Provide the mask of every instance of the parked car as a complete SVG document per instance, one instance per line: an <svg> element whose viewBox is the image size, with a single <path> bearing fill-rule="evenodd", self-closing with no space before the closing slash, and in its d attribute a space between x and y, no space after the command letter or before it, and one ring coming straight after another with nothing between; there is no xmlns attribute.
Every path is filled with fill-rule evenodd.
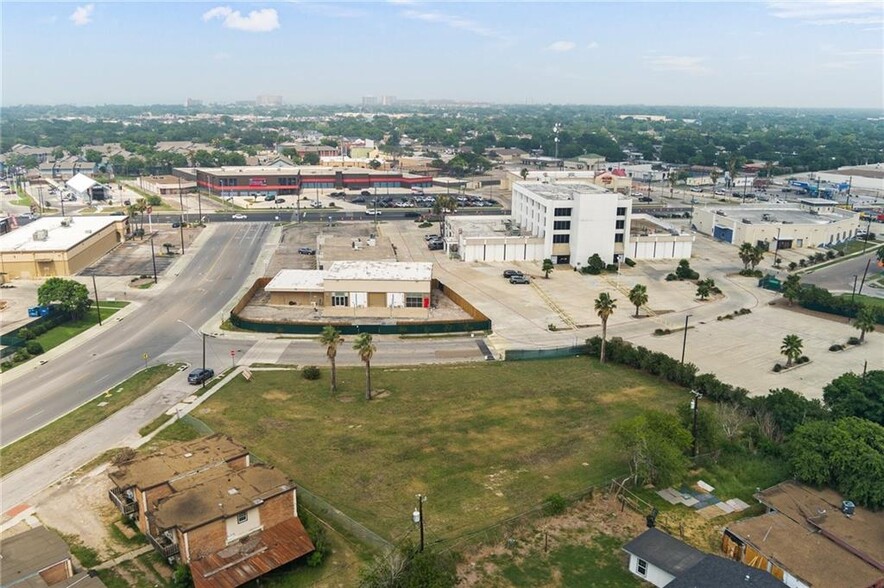
<svg viewBox="0 0 884 588"><path fill-rule="evenodd" d="M692 187L691 189L690 187L690 192L701 193L703 192L703 189L699 187Z"/></svg>
<svg viewBox="0 0 884 588"><path fill-rule="evenodd" d="M233 214L231 218L234 220L243 220L247 219L247 215L239 213L235 214Z"/></svg>
<svg viewBox="0 0 884 588"><path fill-rule="evenodd" d="M353 203L365 203L365 198L361 197L357 197L352 200Z"/></svg>
<svg viewBox="0 0 884 588"><path fill-rule="evenodd" d="M175 221L171 223L171 228L178 228L182 227L182 223L179 221Z"/></svg>
<svg viewBox="0 0 884 588"><path fill-rule="evenodd" d="M187 379L189 384L194 385L199 385L213 378L215 374L213 369L207 368L196 368L189 373Z"/></svg>
<svg viewBox="0 0 884 588"><path fill-rule="evenodd" d="M272 195L268 195L264 197L264 201L274 201L275 199L276 198Z"/></svg>
<svg viewBox="0 0 884 588"><path fill-rule="evenodd" d="M316 251L314 248L310 247L302 247L298 249L298 253L302 255L316 255Z"/></svg>
<svg viewBox="0 0 884 588"><path fill-rule="evenodd" d="M285 199L283 198L276 198L275 203L277 204L281 204L285 203Z"/></svg>
<svg viewBox="0 0 884 588"><path fill-rule="evenodd" d="M371 196L371 192L368 190L363 190L360 192L361 196Z"/></svg>
<svg viewBox="0 0 884 588"><path fill-rule="evenodd" d="M440 240L441 241L429 241L428 244L428 249L431 251L436 250L440 250L444 249L444 242Z"/></svg>
<svg viewBox="0 0 884 588"><path fill-rule="evenodd" d="M722 196L726 195L726 192L723 190L715 190L714 193L714 195Z"/></svg>
<svg viewBox="0 0 884 588"><path fill-rule="evenodd" d="M322 204L320 202L314 201L309 205L313 208L322 208Z"/></svg>
<svg viewBox="0 0 884 588"><path fill-rule="evenodd" d="M424 238L426 242L427 241L428 241L441 238L440 237L440 236L436 234L425 234Z"/></svg>
<svg viewBox="0 0 884 588"><path fill-rule="evenodd" d="M370 209L365 211L365 214L371 216L379 216L383 213L382 212L377 210L372 210Z"/></svg>
<svg viewBox="0 0 884 588"><path fill-rule="evenodd" d="M638 199L641 202L653 202L653 198L649 196L643 196Z"/></svg>
<svg viewBox="0 0 884 588"><path fill-rule="evenodd" d="M520 275L515 275L509 278L510 284L530 284L530 279L526 275L518 274Z"/></svg>
<svg viewBox="0 0 884 588"><path fill-rule="evenodd" d="M418 218L422 215L418 212L412 211L408 211L403 214L404 219L405 218Z"/></svg>
<svg viewBox="0 0 884 588"><path fill-rule="evenodd" d="M518 270L508 269L503 271L503 277L508 279L515 276L523 276L523 273Z"/></svg>

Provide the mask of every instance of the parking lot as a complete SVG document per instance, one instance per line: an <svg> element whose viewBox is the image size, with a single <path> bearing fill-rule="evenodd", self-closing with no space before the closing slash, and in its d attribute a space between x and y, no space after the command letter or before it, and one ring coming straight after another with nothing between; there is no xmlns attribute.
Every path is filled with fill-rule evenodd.
<svg viewBox="0 0 884 588"><path fill-rule="evenodd" d="M96 262L78 273L83 276L134 276L145 275L152 276L154 272L154 261L156 265L156 273L161 274L175 261L180 253L182 231L165 224L154 224L153 255L151 249L151 242L149 233L143 238L134 238L120 244ZM201 229L196 227L183 228L185 250L198 236Z"/></svg>

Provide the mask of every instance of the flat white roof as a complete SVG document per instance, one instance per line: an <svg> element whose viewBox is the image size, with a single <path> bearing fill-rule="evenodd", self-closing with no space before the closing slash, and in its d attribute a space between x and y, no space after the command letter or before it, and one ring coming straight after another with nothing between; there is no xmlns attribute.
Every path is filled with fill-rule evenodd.
<svg viewBox="0 0 884 588"><path fill-rule="evenodd" d="M126 217L114 216L88 216L64 217L65 221L70 221L69 226L62 226L63 217L43 217L8 233L0 236L0 252L8 253L13 252L67 251L103 229L117 222L124 221ZM46 230L46 240L35 239L34 234Z"/></svg>
<svg viewBox="0 0 884 588"><path fill-rule="evenodd" d="M517 182L518 185L539 197L551 200L573 201L577 198L584 196L593 196L603 194L612 194L622 198L622 195L593 184L574 184L530 182Z"/></svg>
<svg viewBox="0 0 884 588"><path fill-rule="evenodd" d="M805 198L800 200L800 203L813 206L834 206L838 203L836 201L820 198Z"/></svg>
<svg viewBox="0 0 884 588"><path fill-rule="evenodd" d="M319 270L283 269L279 271L273 279L266 285L264 289L269 292L298 290L303 291L323 291L323 284L326 271Z"/></svg>
<svg viewBox="0 0 884 588"><path fill-rule="evenodd" d="M326 272L326 279L333 280L376 280L399 281L427 281L432 279L432 272L433 264L429 262L396 262L374 261L335 261Z"/></svg>
<svg viewBox="0 0 884 588"><path fill-rule="evenodd" d="M90 188L98 184L98 182L82 173L78 173L65 183L66 185L78 193L85 193Z"/></svg>

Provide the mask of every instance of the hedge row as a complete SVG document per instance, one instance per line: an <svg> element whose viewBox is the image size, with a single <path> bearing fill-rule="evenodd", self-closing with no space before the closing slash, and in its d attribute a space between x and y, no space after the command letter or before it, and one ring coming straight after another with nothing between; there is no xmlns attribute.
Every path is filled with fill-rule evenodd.
<svg viewBox="0 0 884 588"><path fill-rule="evenodd" d="M797 298L799 305L810 310L828 313L846 317L855 318L860 310L864 305L858 301L851 302L850 297L842 297L831 294L828 290L812 285L801 285ZM876 322L884 325L884 307L872 307L876 315Z"/></svg>

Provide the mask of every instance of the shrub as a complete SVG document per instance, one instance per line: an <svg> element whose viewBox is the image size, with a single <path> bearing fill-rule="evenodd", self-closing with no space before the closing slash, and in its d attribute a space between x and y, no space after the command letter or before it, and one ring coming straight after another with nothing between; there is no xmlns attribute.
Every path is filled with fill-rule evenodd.
<svg viewBox="0 0 884 588"><path fill-rule="evenodd" d="M137 452L133 449L129 447L123 448L112 457L111 462L114 465L118 466L126 463L133 460L137 456Z"/></svg>
<svg viewBox="0 0 884 588"><path fill-rule="evenodd" d="M853 336L849 338L847 343L850 345L860 345L860 341L858 337Z"/></svg>
<svg viewBox="0 0 884 588"><path fill-rule="evenodd" d="M739 275L748 277L763 278L763 273L761 270L753 269L744 269L739 271Z"/></svg>
<svg viewBox="0 0 884 588"><path fill-rule="evenodd" d="M18 336L22 339L26 341L33 339L35 335L32 330L26 327L23 327L18 330Z"/></svg>
<svg viewBox="0 0 884 588"><path fill-rule="evenodd" d="M678 276L674 273L670 273L666 275L665 280L668 281L674 281L678 280Z"/></svg>
<svg viewBox="0 0 884 588"><path fill-rule="evenodd" d="M12 359L14 363L19 363L30 359L30 354L25 350L20 350L13 354Z"/></svg>
<svg viewBox="0 0 884 588"><path fill-rule="evenodd" d="M158 206L162 205L163 202L160 196L155 195L151 195L146 198L147 204L151 206Z"/></svg>
<svg viewBox="0 0 884 588"><path fill-rule="evenodd" d="M549 496L544 500L543 507L543 514L546 516L555 516L564 513L568 506L566 499L557 493Z"/></svg>
<svg viewBox="0 0 884 588"><path fill-rule="evenodd" d="M800 356L796 361L797 364L802 364L806 363L810 361L808 356Z"/></svg>
<svg viewBox="0 0 884 588"><path fill-rule="evenodd" d="M836 252L833 250L828 250L826 253L826 258L830 260L835 258L836 256Z"/></svg>
<svg viewBox="0 0 884 588"><path fill-rule="evenodd" d="M838 344L834 344L829 347L829 351L834 352L841 351L845 348L844 345Z"/></svg>
<svg viewBox="0 0 884 588"><path fill-rule="evenodd" d="M690 267L689 260L683 258L679 263L676 269L675 274L678 280L694 280L699 278L699 274L694 270Z"/></svg>
<svg viewBox="0 0 884 588"><path fill-rule="evenodd" d="M30 328L35 337L41 335L45 333L49 330L49 326L43 323L39 323Z"/></svg>
<svg viewBox="0 0 884 588"><path fill-rule="evenodd" d="M607 266L598 254L593 254L588 260L586 268L586 273L594 275L600 274L605 268Z"/></svg>
<svg viewBox="0 0 884 588"><path fill-rule="evenodd" d="M803 268L807 266L807 260L803 258L799 260L799 264L798 265L802 268Z"/></svg>
<svg viewBox="0 0 884 588"><path fill-rule="evenodd" d="M548 330L553 332L558 330L557 326L555 324L551 323L548 326Z"/></svg>
<svg viewBox="0 0 884 588"><path fill-rule="evenodd" d="M13 362L9 361L3 361L0 365L0 369L5 370L11 369L14 365Z"/></svg>
<svg viewBox="0 0 884 588"><path fill-rule="evenodd" d="M654 335L660 336L670 334L672 330L668 329L658 328L654 330Z"/></svg>
<svg viewBox="0 0 884 588"><path fill-rule="evenodd" d="M418 224L419 228L427 228L432 227L432 223L430 222L425 221Z"/></svg>
<svg viewBox="0 0 884 588"><path fill-rule="evenodd" d="M776 363L773 368L774 373L775 372L779 372L782 371L783 367L781 364L777 363Z"/></svg>
<svg viewBox="0 0 884 588"><path fill-rule="evenodd" d="M789 271L794 271L796 268L797 270L798 265L797 263L793 261L794 262L789 262L788 267Z"/></svg>
<svg viewBox="0 0 884 588"><path fill-rule="evenodd" d="M636 262L630 258L625 258L625 264L630 267L634 267L636 264Z"/></svg>
<svg viewBox="0 0 884 588"><path fill-rule="evenodd" d="M41 344L37 341L33 340L29 340L26 344L25 348L27 352L33 356L39 355L43 353L44 351Z"/></svg>
<svg viewBox="0 0 884 588"><path fill-rule="evenodd" d="M839 250L837 254L839 258L840 257L842 257L846 254L845 253L843 250Z"/></svg>
<svg viewBox="0 0 884 588"><path fill-rule="evenodd" d="M301 371L303 379L310 380L316 380L320 378L321 374L320 369L316 366L305 366Z"/></svg>
<svg viewBox="0 0 884 588"><path fill-rule="evenodd" d="M618 266L615 264L607 264L605 269L608 272L616 273L618 270Z"/></svg>

